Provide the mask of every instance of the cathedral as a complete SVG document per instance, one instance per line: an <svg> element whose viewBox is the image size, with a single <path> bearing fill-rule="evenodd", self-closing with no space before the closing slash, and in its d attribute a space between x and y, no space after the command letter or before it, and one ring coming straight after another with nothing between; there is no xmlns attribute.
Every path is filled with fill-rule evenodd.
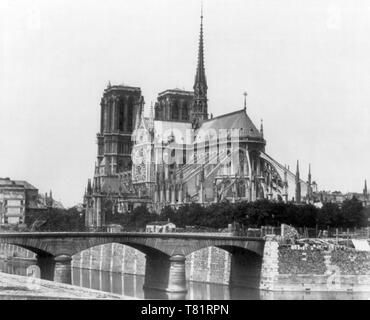
<svg viewBox="0 0 370 320"><path fill-rule="evenodd" d="M262 121L259 130L247 114L245 92L244 105L240 110L214 117L208 113L207 84L204 59L203 15L201 15L198 55L193 91L170 89L159 93L155 104L151 106L149 118L144 116L144 100L140 87L108 84L101 100L100 131L97 135L98 152L93 180L89 179L84 198L86 226L92 228L99 228L105 225L105 212L122 213L130 212L137 206L144 205L153 212L159 213L164 206L176 208L189 203L198 203L205 206L218 202L227 201L233 202L266 199L277 201L304 203L312 202L316 184L311 181L311 171L306 182L300 179L298 161L295 174L267 154Z"/></svg>

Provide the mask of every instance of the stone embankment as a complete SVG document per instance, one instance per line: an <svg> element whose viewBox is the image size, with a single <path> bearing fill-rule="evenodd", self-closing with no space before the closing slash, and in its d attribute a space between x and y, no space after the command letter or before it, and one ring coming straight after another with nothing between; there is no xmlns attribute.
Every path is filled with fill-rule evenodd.
<svg viewBox="0 0 370 320"><path fill-rule="evenodd" d="M353 247L348 246L336 245L330 243L324 244L301 243L295 244L288 244L273 240L266 241L261 274L260 288L272 291L311 291L344 292L370 292L370 252L357 250Z"/></svg>
<svg viewBox="0 0 370 320"><path fill-rule="evenodd" d="M70 300L73 299L86 300L107 299L111 300L122 299L134 299L123 296L85 288L34 278L16 275L12 275L0 272L0 300L62 300L66 299Z"/></svg>

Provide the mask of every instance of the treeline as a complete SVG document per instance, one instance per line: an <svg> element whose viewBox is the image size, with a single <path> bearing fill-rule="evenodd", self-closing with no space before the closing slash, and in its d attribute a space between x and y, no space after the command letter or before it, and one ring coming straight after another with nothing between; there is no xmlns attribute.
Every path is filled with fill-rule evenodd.
<svg viewBox="0 0 370 320"><path fill-rule="evenodd" d="M48 231L85 231L84 220L84 214L80 212L75 208L67 209L51 208L47 210L30 210L26 215L25 219L25 223L27 227L25 231L41 231L39 232Z"/></svg>
<svg viewBox="0 0 370 320"><path fill-rule="evenodd" d="M367 226L369 214L358 199L354 198L353 199L344 201L341 207L333 203L325 203L322 208L318 208L310 204L297 205L293 203L273 202L262 200L254 202L244 202L236 203L224 202L215 204L205 207L195 203L185 205L176 210L170 207L165 207L159 215L149 212L145 206L137 207L130 213L125 215L106 213L106 219L107 223L117 223L129 229L145 228L146 224L151 221L163 221L168 219L178 227L193 226L218 229L227 227L229 223L237 222L247 227L278 226L283 223L299 227L315 228L316 227L325 228L329 227L344 228L362 227Z"/></svg>
<svg viewBox="0 0 370 320"><path fill-rule="evenodd" d="M151 212L144 206L140 206L127 214L112 213L112 209L104 208L106 224L120 224L126 230L142 230L150 221L169 220L181 228L188 226L193 226L216 229L226 228L230 223L237 222L246 227L258 228L262 226L278 226L284 223L297 227L318 228L350 228L367 226L369 213L356 198L344 201L340 208L337 204L325 203L321 209L309 204L297 205L292 203L272 202L265 200L253 202L243 202L237 203L223 202L204 207L196 203L185 205L176 210L166 206L159 215ZM27 231L34 231L85 231L84 218L84 212L80 212L74 208L66 210L54 208L46 211L31 211L26 216Z"/></svg>
<svg viewBox="0 0 370 320"><path fill-rule="evenodd" d="M272 202L264 200L253 202L227 203L229 202L213 204L207 207L203 207L198 204L192 204L182 207L177 210L167 207L161 212L161 220L169 219L179 227L182 227L194 225L211 228L225 228L229 223L236 222L248 227L259 227L268 225L273 226L278 226L283 223L299 227L316 228L336 227L338 228L345 227L350 228L367 226L368 213L363 207L361 202L355 198L344 201L341 208L336 204L330 203L325 203L321 209L310 204L298 205L292 203Z"/></svg>

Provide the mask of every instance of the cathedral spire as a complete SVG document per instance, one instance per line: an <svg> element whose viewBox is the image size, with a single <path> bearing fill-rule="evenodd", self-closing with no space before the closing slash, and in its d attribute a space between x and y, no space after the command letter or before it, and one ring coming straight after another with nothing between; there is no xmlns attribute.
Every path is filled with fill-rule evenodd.
<svg viewBox="0 0 370 320"><path fill-rule="evenodd" d="M312 185L311 168L311 164L309 164L308 180L307 183L307 200L309 203L312 199Z"/></svg>
<svg viewBox="0 0 370 320"><path fill-rule="evenodd" d="M300 180L299 165L299 161L297 160L296 176L295 177L296 186L295 195L296 195L295 200L298 203L302 202L301 201L301 187Z"/></svg>
<svg viewBox="0 0 370 320"><path fill-rule="evenodd" d="M367 180L365 180L363 192L365 199L367 199L368 192L367 187Z"/></svg>
<svg viewBox="0 0 370 320"><path fill-rule="evenodd" d="M203 32L203 7L201 10L201 15L200 34L199 39L198 54L198 58L197 67L194 86L195 93L202 94L206 95L206 92L208 88L205 74L204 57L204 53Z"/></svg>
<svg viewBox="0 0 370 320"><path fill-rule="evenodd" d="M264 137L263 121L263 119L261 119L261 120L260 131L262 138Z"/></svg>
<svg viewBox="0 0 370 320"><path fill-rule="evenodd" d="M197 66L194 84L193 88L194 90L194 98L192 112L192 121L194 127L198 127L201 121L208 118L207 95L207 91L208 87L205 73L204 56L203 30L203 5L201 11L201 15L200 32L198 50L198 57Z"/></svg>

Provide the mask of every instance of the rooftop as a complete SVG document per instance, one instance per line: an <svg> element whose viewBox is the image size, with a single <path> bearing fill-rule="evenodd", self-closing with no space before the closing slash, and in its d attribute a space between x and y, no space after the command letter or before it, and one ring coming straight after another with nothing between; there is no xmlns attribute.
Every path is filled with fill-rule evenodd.
<svg viewBox="0 0 370 320"><path fill-rule="evenodd" d="M176 88L174 89L169 89L162 92L158 93L158 97L161 97L167 95L175 95L188 96L193 97L194 93L193 91L187 91L182 89Z"/></svg>
<svg viewBox="0 0 370 320"><path fill-rule="evenodd" d="M39 190L26 181L20 180L11 180L11 179L7 177L8 178L0 178L0 186L7 187L20 187L29 190Z"/></svg>
<svg viewBox="0 0 370 320"><path fill-rule="evenodd" d="M132 91L136 92L141 93L141 89L140 87L136 87L128 86L121 84L123 85L112 85L107 87L104 91L106 93L113 91Z"/></svg>
<svg viewBox="0 0 370 320"><path fill-rule="evenodd" d="M157 225L161 226L169 224L173 224L172 222L168 221L152 221L154 222L150 222L146 225Z"/></svg>
<svg viewBox="0 0 370 320"><path fill-rule="evenodd" d="M253 123L249 117L244 109L243 109L209 119L204 121L199 130L203 130L207 132L209 130L236 129L242 130L241 135L253 138L263 139L262 135Z"/></svg>

